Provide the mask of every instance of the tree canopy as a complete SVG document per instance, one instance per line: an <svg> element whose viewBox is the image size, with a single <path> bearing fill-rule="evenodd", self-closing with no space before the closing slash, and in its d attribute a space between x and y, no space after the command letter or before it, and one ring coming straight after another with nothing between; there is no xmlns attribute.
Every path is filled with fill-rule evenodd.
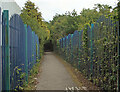
<svg viewBox="0 0 120 92"><path fill-rule="evenodd" d="M72 12L68 11L66 13L62 14L57 14L54 16L52 21L48 22L43 21L42 14L43 13L39 12L39 8L35 6L35 4L29 0L25 3L25 6L23 7L21 15L20 15L24 23L30 25L30 26L35 33L39 36L40 40L41 49L43 46L49 39L53 41L54 42L58 39L65 36L66 35L71 34L76 30L80 31L81 30L83 29L85 24L89 23L90 24L96 22L99 17L103 15L108 16L112 16L116 18L117 16L117 8L112 9L112 7L108 5L100 4L95 4L93 8L94 9L87 8L89 9L84 9L78 14L76 10L74 9Z"/></svg>
<svg viewBox="0 0 120 92"><path fill-rule="evenodd" d="M76 29L77 30L79 31L83 29L84 25L88 23L90 24L96 22L99 17L103 15L108 16L117 16L116 13L117 10L116 9L112 9L112 7L108 5L100 4L95 4L93 8L94 9L87 8L89 9L84 9L79 13L81 14L77 14L77 11L75 9L71 12L69 11L64 14L60 15L61 14L57 14L54 16L52 21L50 21L48 29L49 28L51 32L51 39L55 40L65 36L66 35L73 33Z"/></svg>
<svg viewBox="0 0 120 92"><path fill-rule="evenodd" d="M47 27L46 23L43 21L42 14L43 13L39 12L39 8L35 6L35 4L29 0L25 3L25 6L23 7L21 15L20 15L24 23L25 24L29 25L31 27L32 31L33 31L39 36L40 42L40 46L41 44L40 48L43 49L43 47L44 43L48 40L50 36L50 32L48 28Z"/></svg>

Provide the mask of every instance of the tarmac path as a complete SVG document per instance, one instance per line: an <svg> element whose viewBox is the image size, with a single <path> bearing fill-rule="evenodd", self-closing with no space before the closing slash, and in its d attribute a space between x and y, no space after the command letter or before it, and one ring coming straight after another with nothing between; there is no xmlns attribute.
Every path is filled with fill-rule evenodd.
<svg viewBox="0 0 120 92"><path fill-rule="evenodd" d="M38 78L38 82L36 90L66 90L66 88L71 87L69 88L73 87L76 87L76 85L73 80L71 76L68 72L65 67L59 60L52 52L46 52L44 56L44 59L41 66L41 72L39 77Z"/></svg>

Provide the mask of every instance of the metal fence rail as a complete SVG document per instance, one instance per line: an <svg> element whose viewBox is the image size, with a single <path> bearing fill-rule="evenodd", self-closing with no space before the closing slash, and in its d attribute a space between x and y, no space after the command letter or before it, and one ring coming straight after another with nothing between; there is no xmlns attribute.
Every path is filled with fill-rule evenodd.
<svg viewBox="0 0 120 92"><path fill-rule="evenodd" d="M118 54L119 50L118 45L119 42L118 41L119 23L114 19L115 18L102 16L93 24L90 25L92 26L86 25L85 25L84 29L80 31L76 31L72 34L70 34L66 37L62 38L58 41L57 48L57 50L59 50L60 55L68 62L70 63L80 71L90 80L96 85L100 87L101 89L106 90L114 90L116 91L119 86L119 82L118 75L119 68L118 62L119 64L118 58Z"/></svg>
<svg viewBox="0 0 120 92"><path fill-rule="evenodd" d="M0 73L0 77L2 80L0 79L0 91L3 90L8 90L19 89L19 87L23 84L23 80L26 80L24 81L28 82L28 76L30 71L35 63L40 59L39 50L39 39L37 35L31 30L30 26L25 25L19 15L15 14L9 19L9 12L8 10L4 10L2 14L2 66L1 68L0 66L0 71L3 71L1 72ZM0 59L1 61L1 56ZM0 21L1 23L1 19ZM1 49L0 51L1 53ZM1 66L1 62L0 65Z"/></svg>

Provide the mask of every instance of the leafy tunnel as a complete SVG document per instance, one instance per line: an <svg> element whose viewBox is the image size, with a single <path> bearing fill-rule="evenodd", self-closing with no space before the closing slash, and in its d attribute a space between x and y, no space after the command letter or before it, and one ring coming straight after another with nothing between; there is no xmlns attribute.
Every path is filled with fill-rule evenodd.
<svg viewBox="0 0 120 92"><path fill-rule="evenodd" d="M46 52L53 51L53 45L52 40L49 40L48 42L44 44L44 51Z"/></svg>

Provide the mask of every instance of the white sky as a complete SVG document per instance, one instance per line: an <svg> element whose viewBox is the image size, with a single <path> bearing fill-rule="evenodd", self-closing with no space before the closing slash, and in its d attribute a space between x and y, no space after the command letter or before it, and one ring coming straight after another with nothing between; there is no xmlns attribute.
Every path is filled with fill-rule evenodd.
<svg viewBox="0 0 120 92"><path fill-rule="evenodd" d="M39 7L41 14L42 12L42 17L47 21L52 20L53 17L56 13L61 14L65 13L66 11L70 11L70 12L74 9L76 10L78 14L80 13L83 8L92 8L95 6L93 5L98 3L103 4L107 4L113 7L117 6L117 4L118 0L30 0L35 3L35 5ZM24 7L24 3L28 0L15 0L21 8Z"/></svg>

